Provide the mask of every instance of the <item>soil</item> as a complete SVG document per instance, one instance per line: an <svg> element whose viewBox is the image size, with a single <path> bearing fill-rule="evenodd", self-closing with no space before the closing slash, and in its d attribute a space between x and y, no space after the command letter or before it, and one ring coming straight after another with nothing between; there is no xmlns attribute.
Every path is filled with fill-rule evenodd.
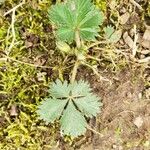
<svg viewBox="0 0 150 150"><path fill-rule="evenodd" d="M111 80L112 84L108 82L104 81L98 81L96 77L85 70L87 69L80 68L79 72L78 77L83 78L89 80L89 81L95 92L101 99L103 103L103 108L101 112L98 117L90 121L92 129L93 129L100 133L101 135L88 131L86 139L85 138L81 140L75 144L76 149L87 150L127 150L147 150L150 149L143 144L150 139L149 128L150 130L150 111L149 109L150 105L150 101L144 95L144 82L143 75L138 68L134 70L128 68L121 71L115 75L112 73L105 73L105 76ZM140 120L136 122L135 120Z"/></svg>

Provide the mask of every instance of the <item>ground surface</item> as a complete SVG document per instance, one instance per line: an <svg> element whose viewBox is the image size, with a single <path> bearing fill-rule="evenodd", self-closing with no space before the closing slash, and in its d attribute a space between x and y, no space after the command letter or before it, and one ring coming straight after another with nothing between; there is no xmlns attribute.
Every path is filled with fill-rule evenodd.
<svg viewBox="0 0 150 150"><path fill-rule="evenodd" d="M32 1L26 0L24 4L17 8L14 17L13 13L4 14L22 2L18 0L6 0L3 4L0 0L0 150L47 150L52 149L71 150L75 149L84 150L150 150L150 78L149 76L150 72L149 68L150 56L150 5L148 1L140 0L124 0L116 0L104 1L94 0L95 4L103 11L106 17L103 26L112 25L116 29L121 31L121 37L116 43L108 44L102 44L91 48L89 54L101 60L99 61L88 61L89 64L97 67L99 74L108 80L101 80L88 68L81 66L78 71L77 79L81 79L88 80L95 93L101 98L103 105L101 112L98 117L88 121L91 128L87 131L86 135L78 138L73 141L69 139L63 139L60 135L58 123L46 125L43 121L38 120L36 112L37 105L47 96L47 90L50 82L54 80L58 77L61 79L69 79L71 70L74 62L74 58L67 58L64 62L64 56L56 49L55 42L55 37L52 32L53 30L47 16L47 11L51 4L48 0L36 0ZM103 34L103 28L100 33ZM13 30L13 29L15 29L15 36ZM15 22L12 21L15 17Z"/></svg>
<svg viewBox="0 0 150 150"><path fill-rule="evenodd" d="M92 135L92 143L93 147L91 148L102 149L139 149L141 150L144 149L144 143L149 140L149 130L148 132L149 126L149 99L143 97L144 85L142 76L137 69L134 71L127 69L128 70L123 70L117 74L114 79L112 74L110 75L113 83L111 86L109 83L98 83L93 77L92 81L90 78L91 83L95 89L95 91L102 99L104 106L101 114L92 125L94 125L94 127L97 131L99 130L102 135L101 136L97 135ZM136 123L137 120L137 125Z"/></svg>

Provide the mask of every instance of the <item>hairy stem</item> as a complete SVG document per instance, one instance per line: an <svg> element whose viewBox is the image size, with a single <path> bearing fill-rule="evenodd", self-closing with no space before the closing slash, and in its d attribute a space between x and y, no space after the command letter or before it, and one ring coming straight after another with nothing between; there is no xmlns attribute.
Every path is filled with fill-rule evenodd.
<svg viewBox="0 0 150 150"><path fill-rule="evenodd" d="M80 61L77 59L75 63L73 68L70 82L73 83L75 80L77 72L77 70L80 64ZM81 40L80 39L79 32L80 31L76 30L75 35L75 40L77 48L78 49L82 48L81 47Z"/></svg>
<svg viewBox="0 0 150 150"><path fill-rule="evenodd" d="M78 29L75 33L75 39L77 48L80 49L81 45L81 40L80 39L79 32Z"/></svg>
<svg viewBox="0 0 150 150"><path fill-rule="evenodd" d="M76 76L78 67L80 66L80 61L78 60L76 60L75 64L72 71L71 82L72 84L75 80Z"/></svg>

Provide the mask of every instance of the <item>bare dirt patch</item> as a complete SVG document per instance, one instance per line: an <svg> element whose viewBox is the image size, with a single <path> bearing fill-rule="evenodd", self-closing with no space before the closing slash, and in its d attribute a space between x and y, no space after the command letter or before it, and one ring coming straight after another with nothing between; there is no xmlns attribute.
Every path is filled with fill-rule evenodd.
<svg viewBox="0 0 150 150"><path fill-rule="evenodd" d="M115 75L113 73L109 73L105 74L112 82L112 84L103 81L99 82L96 78L88 73L82 73L86 70L81 69L79 74L80 78L82 77L88 79L97 95L101 97L103 104L103 108L98 118L92 120L91 123L92 128L99 132L101 136L97 134L93 133L88 140L87 145L81 146L81 150L109 150L113 149L118 150L148 150L150 145L148 141L150 138L150 108L149 110L150 104L150 100L145 97L143 93L144 93L144 83L143 74L138 69L134 70L128 68L121 71ZM76 144L78 148L79 149L78 144Z"/></svg>

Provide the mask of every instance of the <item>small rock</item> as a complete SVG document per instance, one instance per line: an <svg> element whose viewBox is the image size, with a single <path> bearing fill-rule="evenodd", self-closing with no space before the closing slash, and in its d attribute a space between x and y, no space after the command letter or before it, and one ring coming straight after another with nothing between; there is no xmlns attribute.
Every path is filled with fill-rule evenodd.
<svg viewBox="0 0 150 150"><path fill-rule="evenodd" d="M25 47L28 48L32 47L33 45L33 43L31 42L25 41Z"/></svg>
<svg viewBox="0 0 150 150"><path fill-rule="evenodd" d="M134 122L134 126L135 125L139 128L143 125L143 121L142 117L138 116L140 117L137 117L135 118L133 124Z"/></svg>
<svg viewBox="0 0 150 150"><path fill-rule="evenodd" d="M146 40L150 41L150 29L146 29L143 36L143 39Z"/></svg>
<svg viewBox="0 0 150 150"><path fill-rule="evenodd" d="M115 10L117 5L117 4L116 0L111 0L109 4L109 7L112 9L110 10Z"/></svg>
<svg viewBox="0 0 150 150"><path fill-rule="evenodd" d="M122 8L118 11L121 13L125 13L127 11L125 7L120 7Z"/></svg>
<svg viewBox="0 0 150 150"><path fill-rule="evenodd" d="M144 48L149 48L150 50L150 41L146 40L143 40L142 45Z"/></svg>
<svg viewBox="0 0 150 150"><path fill-rule="evenodd" d="M117 148L117 145L114 145L112 146L114 150L115 149Z"/></svg>
<svg viewBox="0 0 150 150"><path fill-rule="evenodd" d="M10 110L9 113L10 111L10 116L18 116L17 110L17 106L16 105L12 105Z"/></svg>
<svg viewBox="0 0 150 150"><path fill-rule="evenodd" d="M141 54L140 57L140 59L144 59L145 57L145 55Z"/></svg>

